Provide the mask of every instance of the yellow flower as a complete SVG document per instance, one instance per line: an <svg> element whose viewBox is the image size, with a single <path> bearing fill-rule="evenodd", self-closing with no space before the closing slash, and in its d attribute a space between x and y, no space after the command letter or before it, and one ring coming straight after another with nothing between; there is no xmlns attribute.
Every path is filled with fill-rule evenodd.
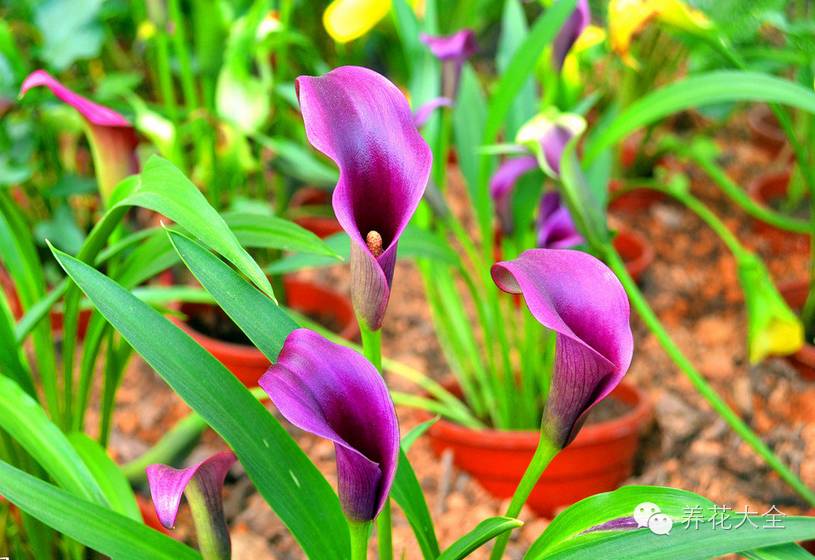
<svg viewBox="0 0 815 560"><path fill-rule="evenodd" d="M680 0L610 0L608 8L608 21L611 49L621 56L625 63L633 67L638 65L630 54L629 49L633 36L640 32L650 20L655 19L671 26L693 33L700 33L710 29L713 25L703 12L690 7Z"/></svg>
<svg viewBox="0 0 815 560"><path fill-rule="evenodd" d="M326 9L323 16L323 23L330 36L339 43L345 43L365 35L369 31L382 19L388 14L391 6L391 0L334 0Z"/></svg>
<svg viewBox="0 0 815 560"><path fill-rule="evenodd" d="M595 25L587 25L576 41L571 49L570 53L581 53L603 42L606 38L606 33L603 28Z"/></svg>
<svg viewBox="0 0 815 560"><path fill-rule="evenodd" d="M748 318L748 337L749 357L750 363L756 363L771 355L780 356L792 354L801 348L804 343L804 332L803 325L778 292L762 262L754 254L746 253L739 256L739 278L744 291Z"/></svg>
<svg viewBox="0 0 815 560"><path fill-rule="evenodd" d="M391 6L391 0L334 0L326 9L323 15L323 24L329 35L338 43L346 43L363 36L367 33L389 13ZM417 17L423 18L425 11L425 0L410 0L409 3Z"/></svg>

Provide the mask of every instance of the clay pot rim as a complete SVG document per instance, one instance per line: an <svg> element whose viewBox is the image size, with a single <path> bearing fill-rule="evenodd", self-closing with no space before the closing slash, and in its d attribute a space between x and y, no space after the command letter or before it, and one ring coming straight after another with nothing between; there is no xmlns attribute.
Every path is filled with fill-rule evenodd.
<svg viewBox="0 0 815 560"><path fill-rule="evenodd" d="M785 144L787 139L780 127L777 128L768 124L765 120L767 116L771 114L771 110L766 105L760 104L751 107L747 112L747 116L748 126L753 130L759 133L768 139L781 145Z"/></svg>
<svg viewBox="0 0 815 560"><path fill-rule="evenodd" d="M783 169L772 170L771 169L763 172L756 176L748 183L746 191L751 198L756 201L766 205L768 201L763 193L763 189L767 184L776 180L781 180L789 184L791 174L789 170Z"/></svg>
<svg viewBox="0 0 815 560"><path fill-rule="evenodd" d="M256 361L261 364L270 362L263 353L253 345L228 342L209 336L189 326L186 322L174 317L173 322L202 345L210 348L217 353L225 357ZM348 301L338 292L314 282L289 278L283 280L288 287L293 285L302 286L308 285L310 288L318 290L331 297L337 302L342 301L344 305ZM338 335L344 338L350 339L356 337L357 326L352 314L352 319L345 324Z"/></svg>
<svg viewBox="0 0 815 560"><path fill-rule="evenodd" d="M655 259L655 251L651 243L640 233L635 230L625 226L617 228L617 233L613 241L620 238L627 239L640 247L639 255L636 258L629 260L623 256L624 263L631 272L632 276L636 277L641 275Z"/></svg>
<svg viewBox="0 0 815 560"><path fill-rule="evenodd" d="M614 396L631 406L630 410L614 419L584 426L568 448L588 447L610 439L620 439L637 432L653 417L653 407L648 395L633 384L623 380L609 396ZM434 432L434 437L441 440L456 441L475 446L499 449L536 448L540 437L538 430L500 430L492 428L478 429L466 427L441 417L430 429ZM455 380L442 385L447 389L458 385ZM426 411L419 409L429 420L430 414Z"/></svg>

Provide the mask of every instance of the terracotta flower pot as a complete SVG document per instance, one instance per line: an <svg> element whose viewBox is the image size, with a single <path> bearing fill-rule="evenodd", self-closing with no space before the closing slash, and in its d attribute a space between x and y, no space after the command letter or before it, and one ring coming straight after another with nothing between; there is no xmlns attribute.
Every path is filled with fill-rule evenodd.
<svg viewBox="0 0 815 560"><path fill-rule="evenodd" d="M632 385L622 382L610 396L627 404L630 408L621 416L610 420L584 426L574 441L553 460L532 492L527 503L531 509L540 515L551 518L558 509L594 494L615 489L631 475L641 432L652 416L651 404L645 394ZM525 431L475 430L441 419L428 430L429 442L438 456L448 449L452 450L454 464L469 474L496 498L505 499L512 496L535 451L539 438L538 431Z"/></svg>
<svg viewBox="0 0 815 560"><path fill-rule="evenodd" d="M764 150L770 155L774 157L778 155L787 143L787 139L777 120L770 109L765 105L755 105L747 112L747 121L754 144Z"/></svg>
<svg viewBox="0 0 815 560"><path fill-rule="evenodd" d="M11 312L16 321L20 319L24 316L23 308L13 281L4 268L0 267L0 286L6 297ZM64 320L64 315L61 309L52 308L50 315L50 320L52 331L55 337L59 337L62 333ZM79 311L77 336L80 341L83 340L87 329L91 314L91 309L82 309Z"/></svg>
<svg viewBox="0 0 815 560"><path fill-rule="evenodd" d="M637 189L621 195L613 199L609 205L609 209L617 212L630 213L635 213L644 211L650 209L652 206L666 198L666 194L650 189ZM618 192L622 189L622 183L618 180L614 179L609 182L609 188L610 194Z"/></svg>
<svg viewBox="0 0 815 560"><path fill-rule="evenodd" d="M795 353L786 357L787 361L796 369L803 378L811 381L815 381L815 345L806 342L803 347ZM779 285L779 291L786 301L793 309L800 310L803 308L809 291L809 286L807 281L794 281Z"/></svg>
<svg viewBox="0 0 815 560"><path fill-rule="evenodd" d="M772 207L773 201L785 198L788 192L790 180L790 173L787 169L782 171L766 172L756 177L747 187L747 192L753 200L766 207ZM756 219L753 222L753 228L755 232L765 237L769 242L774 250L781 250L788 241L794 239L796 243L806 245L808 241L808 236L780 229ZM802 246L803 251L806 248Z"/></svg>
<svg viewBox="0 0 815 560"><path fill-rule="evenodd" d="M312 232L321 238L325 238L342 231L340 224L333 215L328 216L318 215L302 215L294 218L294 222L306 229ZM290 201L290 208L294 208L301 209L310 206L330 206L331 202L331 193L325 190L312 187L305 187L297 190Z"/></svg>
<svg viewBox="0 0 815 560"><path fill-rule="evenodd" d="M628 272L635 281L639 282L644 272L654 260L654 250L651 244L640 234L632 230L627 229L620 229L612 241L615 248L621 256Z"/></svg>
<svg viewBox="0 0 815 560"><path fill-rule="evenodd" d="M156 512L153 504L151 501L140 494L136 494L136 499L144 524L151 528L156 530L168 536L173 536L161 523Z"/></svg>
<svg viewBox="0 0 815 560"><path fill-rule="evenodd" d="M349 299L338 293L313 283L286 278L284 282L288 306L304 315L319 314L328 318L339 327L338 334L347 339L355 339L359 332L352 305ZM256 387L259 379L267 369L270 362L258 349L251 345L224 341L201 333L184 322L176 321L178 325L225 366L247 387ZM203 311L207 306L200 304L181 304L181 311L190 316Z"/></svg>

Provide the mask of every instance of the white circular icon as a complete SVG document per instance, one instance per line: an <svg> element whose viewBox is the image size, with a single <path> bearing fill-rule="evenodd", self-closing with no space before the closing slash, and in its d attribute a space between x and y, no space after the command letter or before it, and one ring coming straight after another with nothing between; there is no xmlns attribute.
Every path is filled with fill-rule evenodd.
<svg viewBox="0 0 815 560"><path fill-rule="evenodd" d="M673 521L668 515L661 513L655 513L648 520L648 527L653 534L660 535L668 535L672 529Z"/></svg>
<svg viewBox="0 0 815 560"><path fill-rule="evenodd" d="M653 515L661 512L661 509L656 504L649 502L645 502L638 505L634 510L633 517L637 524L638 528L648 527L648 520Z"/></svg>

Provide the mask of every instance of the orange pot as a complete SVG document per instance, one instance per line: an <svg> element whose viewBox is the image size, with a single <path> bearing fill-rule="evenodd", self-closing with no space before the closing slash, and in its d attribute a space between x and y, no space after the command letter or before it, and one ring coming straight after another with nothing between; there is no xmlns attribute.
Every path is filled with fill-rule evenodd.
<svg viewBox="0 0 815 560"><path fill-rule="evenodd" d="M341 328L338 334L347 339L355 339L359 334L358 326L350 300L344 296L314 283L285 278L284 283L288 306L302 314L319 313L331 316ZM222 341L199 332L180 320L175 323L186 332L225 366L246 386L251 388L256 387L259 379L269 367L270 362L261 351L251 345ZM181 310L194 313L196 307L202 304L182 304Z"/></svg>
<svg viewBox="0 0 815 560"><path fill-rule="evenodd" d="M554 458L532 492L527 502L530 508L540 515L551 518L558 509L597 493L615 489L631 475L641 432L652 416L652 408L645 394L632 385L622 382L608 397L621 400L632 407L624 415L612 420L584 426L574 441ZM473 430L441 418L427 431L432 449L438 456L448 449L452 450L454 464L475 478L477 482L496 498L505 499L512 496L536 449L539 438L538 431Z"/></svg>
<svg viewBox="0 0 815 560"><path fill-rule="evenodd" d="M312 232L321 238L325 238L342 231L340 224L333 215L329 216L311 215L303 215L294 218L294 222L306 229ZM325 190L312 187L304 187L297 190L292 197L290 204L291 208L302 208L310 206L328 206L331 202L331 193Z"/></svg>
<svg viewBox="0 0 815 560"><path fill-rule="evenodd" d="M806 342L803 347L795 353L786 357L787 361L796 369L803 378L811 381L815 381L815 346ZM804 307L809 289L809 285L807 281L794 281L782 284L778 287L781 295L793 309L800 310Z"/></svg>
<svg viewBox="0 0 815 560"><path fill-rule="evenodd" d="M747 187L747 192L753 200L766 207L770 207L773 200L783 199L787 196L790 179L790 173L787 169L782 171L768 172L757 176ZM787 242L792 239L797 243L802 245L801 249L805 251L809 239L807 235L791 232L777 228L762 221L756 219L752 221L754 231L766 237L774 250L782 250Z"/></svg>
<svg viewBox="0 0 815 560"><path fill-rule="evenodd" d="M628 272L636 282L639 282L644 272L654 260L654 250L651 244L640 234L630 229L625 228L619 230L613 241L613 245L622 258Z"/></svg>
<svg viewBox="0 0 815 560"><path fill-rule="evenodd" d="M777 120L770 109L765 105L755 105L747 112L747 121L754 144L764 150L770 155L774 157L778 155L787 143L787 139Z"/></svg>
<svg viewBox="0 0 815 560"><path fill-rule="evenodd" d="M666 195L664 193L650 189L636 189L616 197L609 203L609 209L617 212L630 213L635 213L647 210L657 203L665 199ZM612 179L609 183L609 190L611 194L618 192L622 189L622 183L616 179Z"/></svg>

